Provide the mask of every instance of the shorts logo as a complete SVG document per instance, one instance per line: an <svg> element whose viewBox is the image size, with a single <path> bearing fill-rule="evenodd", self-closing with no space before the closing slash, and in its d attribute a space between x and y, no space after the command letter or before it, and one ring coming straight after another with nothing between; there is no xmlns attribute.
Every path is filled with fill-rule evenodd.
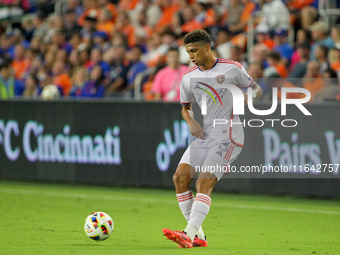
<svg viewBox="0 0 340 255"><path fill-rule="evenodd" d="M222 84L223 84L223 83L225 80L225 75L219 75L215 77L215 80L218 82L216 83Z"/></svg>

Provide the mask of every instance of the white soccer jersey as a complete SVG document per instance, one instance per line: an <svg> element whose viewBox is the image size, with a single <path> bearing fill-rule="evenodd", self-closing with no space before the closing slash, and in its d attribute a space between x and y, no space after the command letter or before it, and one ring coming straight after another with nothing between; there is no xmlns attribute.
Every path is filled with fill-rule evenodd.
<svg viewBox="0 0 340 255"><path fill-rule="evenodd" d="M206 105L207 111L203 121L203 128L206 138L229 139L238 145L243 147L244 137L243 128L241 124L235 124L240 122L238 115L233 115L233 98L229 89L225 88L221 88L221 84L236 86L244 88L253 86L254 81L248 74L242 65L236 61L218 58L210 70L202 70L200 67L196 66L188 70L182 77L180 92L181 102L182 105L191 104L195 98L195 100L202 109L202 97L206 97ZM215 119L219 119L228 120L227 124L213 126ZM233 123L231 126L231 119Z"/></svg>

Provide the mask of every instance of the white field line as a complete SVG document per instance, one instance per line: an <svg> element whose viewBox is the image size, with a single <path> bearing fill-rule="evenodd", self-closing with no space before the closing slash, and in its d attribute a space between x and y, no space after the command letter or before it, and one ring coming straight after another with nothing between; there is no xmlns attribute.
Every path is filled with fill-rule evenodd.
<svg viewBox="0 0 340 255"><path fill-rule="evenodd" d="M83 193L72 193L62 192L44 191L28 190L22 189L0 188L0 193L12 194L27 195L36 195L52 197L75 198L91 199L100 200L122 201L135 202L155 203L172 204L176 204L176 197L172 200L159 199L147 198L125 197L118 197L103 195L95 195ZM257 205L235 204L219 203L212 203L213 208L214 207L232 208L247 209L259 210L272 211L277 211L299 213L310 213L315 214L336 215L340 215L340 211L336 211L320 210L300 208L288 207L263 206Z"/></svg>

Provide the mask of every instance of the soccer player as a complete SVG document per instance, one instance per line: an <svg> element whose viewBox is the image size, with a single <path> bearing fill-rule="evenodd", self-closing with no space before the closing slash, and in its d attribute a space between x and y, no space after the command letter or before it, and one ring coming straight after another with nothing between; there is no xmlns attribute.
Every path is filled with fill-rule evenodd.
<svg viewBox="0 0 340 255"><path fill-rule="evenodd" d="M215 185L223 175L225 171L215 171L207 166L216 166L225 169L235 160L242 150L244 137L242 125L231 125L231 121L240 123L239 117L233 114L233 97L228 89L223 88L223 85L237 86L243 88L252 87L252 98L259 98L262 94L262 90L247 73L241 64L235 61L219 58L215 58L211 52L211 39L207 32L199 29L188 33L183 40L191 61L196 64L183 75L181 83L180 93L182 108L182 116L188 124L190 132L196 139L192 142L183 155L173 177L179 206L188 223L184 231L174 231L166 228L162 231L168 239L177 243L181 248L204 247L208 245L201 225L209 211L211 202L211 195ZM202 109L202 97L206 95L206 114L203 121L203 129L194 118L192 106L194 98ZM196 166L209 171L200 171L196 183L197 194L195 199L189 186L196 174ZM228 124L222 125L213 125L216 119L228 120ZM244 102L247 103L247 94L244 94Z"/></svg>

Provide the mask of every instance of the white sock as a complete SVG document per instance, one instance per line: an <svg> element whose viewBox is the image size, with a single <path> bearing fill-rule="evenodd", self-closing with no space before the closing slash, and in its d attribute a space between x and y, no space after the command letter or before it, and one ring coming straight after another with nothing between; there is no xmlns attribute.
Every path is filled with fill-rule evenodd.
<svg viewBox="0 0 340 255"><path fill-rule="evenodd" d="M205 240L206 238L204 232L202 228L202 227L201 225L196 234L199 239Z"/></svg>
<svg viewBox="0 0 340 255"><path fill-rule="evenodd" d="M190 190L187 191L182 193L176 194L180 209L182 213L186 220L187 221L189 221L192 205L194 201L194 197L192 191Z"/></svg>
<svg viewBox="0 0 340 255"><path fill-rule="evenodd" d="M189 190L187 191L182 193L176 194L180 209L183 215L188 222L189 220L193 202L194 202L194 198L193 194L191 190ZM203 230L201 226L200 226L196 234L199 239L205 240L205 235Z"/></svg>
<svg viewBox="0 0 340 255"><path fill-rule="evenodd" d="M198 230L202 224L205 218L209 211L211 202L211 198L209 196L202 193L198 193L194 202L191 209L190 219L189 219L187 227L184 231L188 233L186 234L193 240ZM198 238L205 240L206 239L202 236Z"/></svg>
<svg viewBox="0 0 340 255"><path fill-rule="evenodd" d="M198 230L195 226L191 225L188 223L187 227L184 229L184 233L185 231L188 237L189 235L189 237L193 243L193 240Z"/></svg>

